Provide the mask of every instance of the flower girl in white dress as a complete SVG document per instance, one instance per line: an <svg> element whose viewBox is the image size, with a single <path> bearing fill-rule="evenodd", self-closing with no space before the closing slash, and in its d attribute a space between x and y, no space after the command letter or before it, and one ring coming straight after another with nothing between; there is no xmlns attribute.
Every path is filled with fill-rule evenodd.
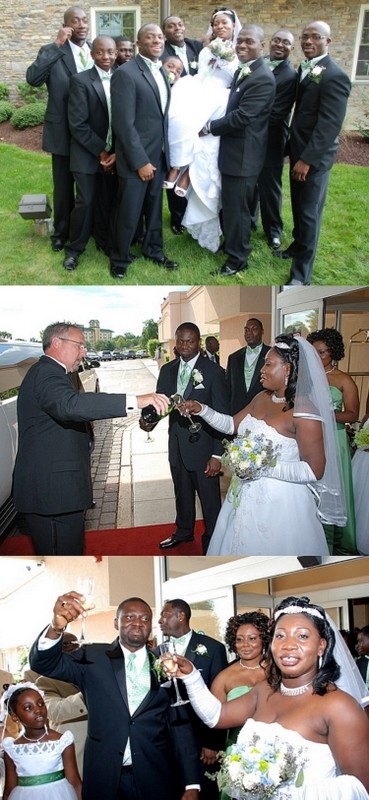
<svg viewBox="0 0 369 800"><path fill-rule="evenodd" d="M15 740L10 737L5 738L3 742L5 769L5 784L3 800L57 800L81 800L81 781L78 771L72 732L66 731L62 734L48 728L47 710L42 693L31 681L19 684L10 686L3 695L3 702L7 703L8 712L13 720L19 721L23 727L23 733Z"/></svg>

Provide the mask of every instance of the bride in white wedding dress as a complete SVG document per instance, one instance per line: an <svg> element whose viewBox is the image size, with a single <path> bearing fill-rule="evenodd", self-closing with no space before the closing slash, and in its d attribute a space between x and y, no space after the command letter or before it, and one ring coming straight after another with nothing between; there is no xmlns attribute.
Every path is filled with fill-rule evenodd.
<svg viewBox="0 0 369 800"><path fill-rule="evenodd" d="M308 598L287 597L275 610L270 643L271 666L268 680L257 684L249 693L230 701L222 703L207 689L200 674L187 659L177 656L178 668L176 678L183 678L190 701L199 717L210 727L231 728L242 725L236 745L251 745L254 735L258 737L257 747L264 753L274 752L283 741L292 746L296 760L303 759L303 783L297 788L293 780L280 786L272 796L278 800L368 800L369 778L369 721L360 703L366 692L365 684L342 638L321 607L311 604ZM233 796L253 799L245 790L241 795L235 791Z"/></svg>
<svg viewBox="0 0 369 800"><path fill-rule="evenodd" d="M218 165L219 137L210 135L199 137L199 132L209 120L220 118L224 115L228 100L231 81L239 63L235 52L230 53L231 60L215 56L207 46L200 51L198 62L198 73L194 76L185 76L173 86L169 111L169 125L168 132L171 166L177 171L183 167L189 166L190 185L188 188L188 173L180 177L174 191L181 196L186 196L188 190L188 202L183 224L201 246L215 253L219 246L221 231L219 221L221 181ZM235 12L230 9L223 8L214 10L211 19L211 28L214 38L220 42L230 43L235 40L241 27ZM165 182L164 187L173 188L173 182Z"/></svg>
<svg viewBox="0 0 369 800"><path fill-rule="evenodd" d="M217 430L253 440L263 436L277 448L276 465L258 473L257 479L247 480L234 476L222 507L206 555L310 555L323 556L329 553L322 522L333 517L337 524L343 524L345 515L338 456L336 452L333 409L326 377L319 358L311 345L299 336L280 335L267 354L260 379L265 391L258 394L249 405L232 418L217 412L194 401L187 401L186 406L191 414L197 414Z"/></svg>

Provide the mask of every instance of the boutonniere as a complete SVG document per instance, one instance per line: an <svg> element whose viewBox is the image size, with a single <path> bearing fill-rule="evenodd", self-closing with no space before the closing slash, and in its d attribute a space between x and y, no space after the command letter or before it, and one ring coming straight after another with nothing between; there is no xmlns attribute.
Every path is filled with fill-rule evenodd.
<svg viewBox="0 0 369 800"><path fill-rule="evenodd" d="M247 65L244 65L240 70L237 81L238 80L240 80L249 76L252 72L251 68Z"/></svg>
<svg viewBox="0 0 369 800"><path fill-rule="evenodd" d="M169 83L171 86L173 85L175 81L175 77L176 77L174 73L170 71L166 71L166 75Z"/></svg>
<svg viewBox="0 0 369 800"><path fill-rule="evenodd" d="M195 60L191 60L193 61L189 62L189 67L193 70L198 70L198 62Z"/></svg>
<svg viewBox="0 0 369 800"><path fill-rule="evenodd" d="M158 679L159 683L162 682L169 680L166 674L163 669L161 661L157 658L156 657L152 663L152 667L154 670Z"/></svg>
<svg viewBox="0 0 369 800"><path fill-rule="evenodd" d="M193 385L195 386L202 383L203 381L203 375L199 369L194 368L191 373L191 377Z"/></svg>
<svg viewBox="0 0 369 800"><path fill-rule="evenodd" d="M195 649L191 651L197 655L202 656L208 656L208 652L206 646L202 644L198 644Z"/></svg>
<svg viewBox="0 0 369 800"><path fill-rule="evenodd" d="M324 66L314 65L310 70L308 74L308 77L314 82L318 84L321 81L323 72L326 68Z"/></svg>

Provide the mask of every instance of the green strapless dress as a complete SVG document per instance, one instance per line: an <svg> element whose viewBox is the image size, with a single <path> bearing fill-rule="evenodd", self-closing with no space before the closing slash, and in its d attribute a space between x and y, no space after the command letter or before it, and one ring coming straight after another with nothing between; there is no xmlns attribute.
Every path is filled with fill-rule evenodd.
<svg viewBox="0 0 369 800"><path fill-rule="evenodd" d="M346 503L347 519L346 527L340 527L333 525L324 525L325 532L330 554L339 555L357 555L356 540L355 509L354 502L351 462L351 456L345 427L345 423L336 423L337 440L341 459ZM330 385L330 390L335 411L341 411L343 404L343 396L341 391L336 387Z"/></svg>
<svg viewBox="0 0 369 800"><path fill-rule="evenodd" d="M249 692L253 687L249 686L237 686L230 690L227 695L227 701L234 699L243 695ZM236 743L238 735L240 731L243 726L229 729L226 743L226 750L232 745ZM232 800L223 790L220 794L220 800Z"/></svg>

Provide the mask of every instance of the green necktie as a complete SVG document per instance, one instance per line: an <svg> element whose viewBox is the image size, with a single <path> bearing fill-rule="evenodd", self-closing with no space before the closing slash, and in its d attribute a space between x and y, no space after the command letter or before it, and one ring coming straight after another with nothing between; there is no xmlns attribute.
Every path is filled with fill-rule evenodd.
<svg viewBox="0 0 369 800"><path fill-rule="evenodd" d="M184 392L188 384L191 372L191 368L187 362L185 362L180 370L178 375L177 386L177 390L179 394L183 395Z"/></svg>
<svg viewBox="0 0 369 800"><path fill-rule="evenodd" d="M86 55L85 51L81 48L79 53L81 62L84 69L86 69L88 62L88 58Z"/></svg>

